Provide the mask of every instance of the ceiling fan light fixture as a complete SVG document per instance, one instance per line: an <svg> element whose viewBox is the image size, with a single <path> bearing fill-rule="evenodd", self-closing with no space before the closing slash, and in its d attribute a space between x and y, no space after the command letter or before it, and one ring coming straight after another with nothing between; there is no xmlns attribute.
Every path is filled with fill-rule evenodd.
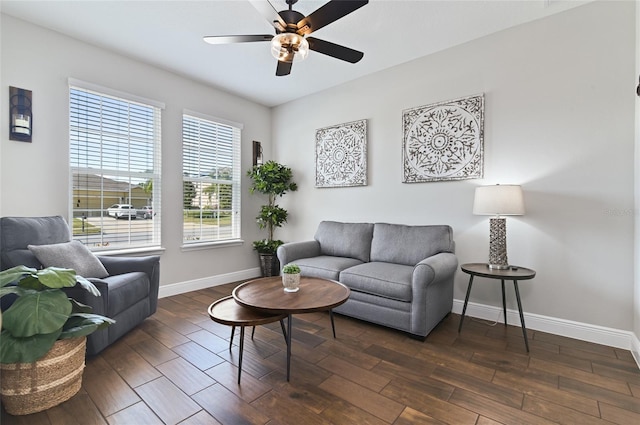
<svg viewBox="0 0 640 425"><path fill-rule="evenodd" d="M297 60L302 60L306 58L309 52L309 45L306 38L296 33L280 33L273 37L271 41L271 53L276 59L282 62L293 62L294 58Z"/></svg>

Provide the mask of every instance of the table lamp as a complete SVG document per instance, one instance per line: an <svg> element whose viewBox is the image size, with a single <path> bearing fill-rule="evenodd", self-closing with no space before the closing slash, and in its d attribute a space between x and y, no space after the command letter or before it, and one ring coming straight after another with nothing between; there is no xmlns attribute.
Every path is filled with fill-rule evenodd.
<svg viewBox="0 0 640 425"><path fill-rule="evenodd" d="M490 227L489 268L496 269L505 269L509 268L507 257L506 236L506 220L502 215L523 215L525 211L522 190L520 185L501 185L484 186L476 187L473 208L473 214L478 215L495 215L490 220Z"/></svg>

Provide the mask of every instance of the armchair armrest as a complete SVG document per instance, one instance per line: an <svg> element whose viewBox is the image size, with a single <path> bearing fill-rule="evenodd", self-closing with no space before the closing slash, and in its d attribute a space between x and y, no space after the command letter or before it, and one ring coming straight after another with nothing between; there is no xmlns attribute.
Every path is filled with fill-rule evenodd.
<svg viewBox="0 0 640 425"><path fill-rule="evenodd" d="M309 240L311 241L294 242L286 243L278 247L277 252L277 256L282 266L295 261L298 259L303 258L315 257L321 255L320 246L319 242L316 240Z"/></svg>
<svg viewBox="0 0 640 425"><path fill-rule="evenodd" d="M159 256L127 257L98 256L98 258L102 263L110 275L117 275L135 271L144 272L151 277L154 273L154 270L159 266Z"/></svg>
<svg viewBox="0 0 640 425"><path fill-rule="evenodd" d="M123 257L97 256L106 269L110 276L118 275L133 272L143 272L149 276L151 308L151 314L155 313L157 307L157 303L159 291L159 280L160 264L159 266L160 256L153 256L131 257Z"/></svg>

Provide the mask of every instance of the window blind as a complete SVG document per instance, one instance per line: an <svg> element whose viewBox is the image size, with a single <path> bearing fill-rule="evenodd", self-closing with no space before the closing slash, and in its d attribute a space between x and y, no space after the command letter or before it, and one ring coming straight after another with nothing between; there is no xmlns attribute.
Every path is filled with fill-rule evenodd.
<svg viewBox="0 0 640 425"><path fill-rule="evenodd" d="M129 99L97 91L93 85L88 89L78 84L70 84L69 95L71 192L71 210L73 219L74 237L94 250L107 250L160 246L161 198L161 109L159 104L144 103L133 96ZM150 214L143 207L150 207L154 213Z"/></svg>
<svg viewBox="0 0 640 425"><path fill-rule="evenodd" d="M183 118L183 240L185 244L239 240L240 236L240 199L241 195L240 182L240 146L242 125L190 113L184 113Z"/></svg>

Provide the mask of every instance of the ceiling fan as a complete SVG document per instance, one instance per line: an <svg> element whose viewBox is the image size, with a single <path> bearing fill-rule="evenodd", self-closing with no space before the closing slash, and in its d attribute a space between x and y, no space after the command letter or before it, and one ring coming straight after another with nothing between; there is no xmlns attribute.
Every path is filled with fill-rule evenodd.
<svg viewBox="0 0 640 425"><path fill-rule="evenodd" d="M300 60L305 58L311 50L342 60L352 63L357 63L364 56L363 52L312 37L307 37L311 33L343 17L367 4L369 0L331 0L306 17L291 8L299 0L285 0L289 7L288 10L277 12L269 2L264 0L250 0L253 6L274 26L276 35L242 35L220 36L203 36L204 41L211 44L220 44L271 41L271 53L278 61L276 71L276 76L284 76L290 74L294 58Z"/></svg>

